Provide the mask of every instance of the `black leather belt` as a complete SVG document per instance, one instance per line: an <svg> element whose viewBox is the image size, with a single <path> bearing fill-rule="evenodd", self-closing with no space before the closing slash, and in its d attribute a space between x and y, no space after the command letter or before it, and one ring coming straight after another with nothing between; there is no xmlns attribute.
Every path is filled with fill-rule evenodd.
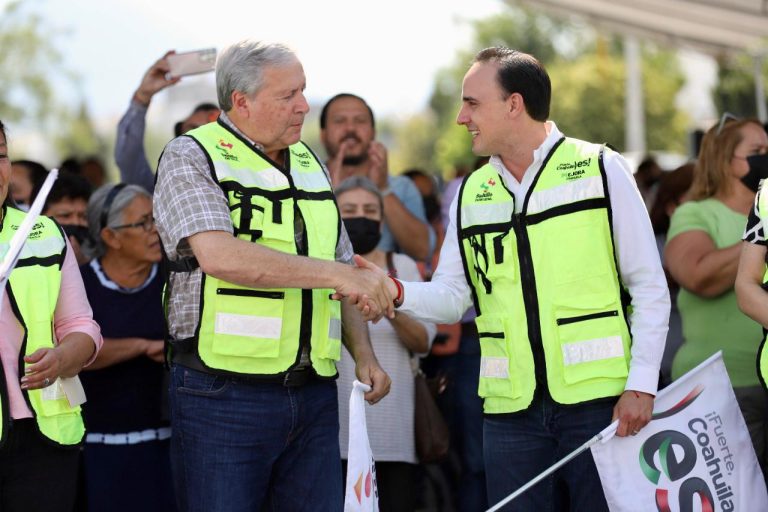
<svg viewBox="0 0 768 512"><path fill-rule="evenodd" d="M317 376L311 366L304 366L273 376L253 375L255 376L241 375L226 375L236 380L251 383L279 383L286 387L298 387L303 386L312 381ZM179 340L182 342L171 341L172 353L172 362L203 373L221 375L203 365L198 356L195 349L189 350L192 345L188 340Z"/></svg>

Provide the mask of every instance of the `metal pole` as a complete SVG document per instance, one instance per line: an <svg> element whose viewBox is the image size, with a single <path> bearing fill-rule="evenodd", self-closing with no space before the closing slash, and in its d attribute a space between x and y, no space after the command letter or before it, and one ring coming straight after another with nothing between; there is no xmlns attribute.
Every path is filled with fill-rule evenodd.
<svg viewBox="0 0 768 512"><path fill-rule="evenodd" d="M508 503L518 497L545 478L583 452L589 449L594 445L602 440L606 432L606 429L593 437L581 446L559 461L514 492L485 512L494 512L499 510Z"/></svg>
<svg viewBox="0 0 768 512"><path fill-rule="evenodd" d="M625 143L626 151L635 152L642 154L646 152L645 125L642 79L642 66L640 45L636 37L632 35L625 35L624 40L624 54L626 71L625 124Z"/></svg>
<svg viewBox="0 0 768 512"><path fill-rule="evenodd" d="M756 95L756 108L758 119L763 123L768 122L768 111L766 107L766 99L763 75L763 62L765 55L761 53L753 56L754 68L755 96Z"/></svg>

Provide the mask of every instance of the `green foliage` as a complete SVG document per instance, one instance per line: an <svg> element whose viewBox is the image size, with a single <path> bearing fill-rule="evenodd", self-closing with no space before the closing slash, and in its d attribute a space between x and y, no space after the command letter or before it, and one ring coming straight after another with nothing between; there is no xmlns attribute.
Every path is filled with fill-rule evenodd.
<svg viewBox="0 0 768 512"><path fill-rule="evenodd" d="M754 75L755 67L752 58L745 54L736 58L730 59L723 58L719 59L718 82L713 93L715 104L718 112L728 112L743 117L756 117L757 112ZM762 101L768 101L768 58L764 58L762 67L763 79L766 86L766 96Z"/></svg>
<svg viewBox="0 0 768 512"><path fill-rule="evenodd" d="M55 104L55 94L52 86L47 77L58 70L61 56L51 43L51 32L44 24L40 16L26 11L22 8L22 1L8 3L0 15L0 67L3 71L0 75L0 118L11 123L26 120L42 121L49 118Z"/></svg>
<svg viewBox="0 0 768 512"><path fill-rule="evenodd" d="M429 105L434 117L432 155L430 168L439 170L445 177L452 177L455 168L472 164L475 158L470 149L470 138L465 129L456 125L455 120L460 104L462 79L474 54L482 48L495 45L505 45L534 55L546 66L553 83L553 97L551 117L565 133L571 136L597 142L606 141L620 149L624 146L624 124L625 72L622 41L617 38L606 40L598 38L594 30L586 26L557 20L536 12L519 7L510 1L509 9L502 13L473 23L474 39L469 47L457 53L454 64L438 72ZM683 83L683 77L674 53L646 45L643 51L643 90L645 99L646 135L648 147L655 150L684 151L686 118L674 105L675 98ZM419 154L404 150L398 154L398 159L405 161L418 161L426 152L419 148ZM421 144L428 145L428 141L420 135Z"/></svg>

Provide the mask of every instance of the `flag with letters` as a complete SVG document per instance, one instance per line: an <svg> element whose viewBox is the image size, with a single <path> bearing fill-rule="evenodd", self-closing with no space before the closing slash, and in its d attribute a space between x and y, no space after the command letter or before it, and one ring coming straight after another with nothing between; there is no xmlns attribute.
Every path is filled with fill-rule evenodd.
<svg viewBox="0 0 768 512"><path fill-rule="evenodd" d="M720 351L659 393L655 401L652 421L635 436L615 437L593 446L592 451L609 507L613 511L705 512L724 511L768 511L768 496L762 472L759 466L744 419L740 411Z"/></svg>

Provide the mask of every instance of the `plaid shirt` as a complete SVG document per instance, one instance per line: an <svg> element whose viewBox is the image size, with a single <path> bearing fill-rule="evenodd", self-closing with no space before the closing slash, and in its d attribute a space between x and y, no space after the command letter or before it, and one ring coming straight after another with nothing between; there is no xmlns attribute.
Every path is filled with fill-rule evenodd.
<svg viewBox="0 0 768 512"><path fill-rule="evenodd" d="M219 185L213 180L206 156L198 144L189 137L182 136L172 140L165 148L159 164L153 204L157 228L163 245L170 260L194 256L187 239L194 234L209 231L222 231L234 233L227 199ZM199 320L199 303L202 273L199 268L189 273L173 273L170 279L171 292L168 303L168 317L169 333L173 338L181 339L193 336ZM353 250L347 234L342 225L342 231L337 245L336 258L338 262L352 263ZM221 117L223 122L248 141L253 143L222 112ZM296 244L301 244L302 227L299 221L295 227ZM246 266L256 262L243 262Z"/></svg>

